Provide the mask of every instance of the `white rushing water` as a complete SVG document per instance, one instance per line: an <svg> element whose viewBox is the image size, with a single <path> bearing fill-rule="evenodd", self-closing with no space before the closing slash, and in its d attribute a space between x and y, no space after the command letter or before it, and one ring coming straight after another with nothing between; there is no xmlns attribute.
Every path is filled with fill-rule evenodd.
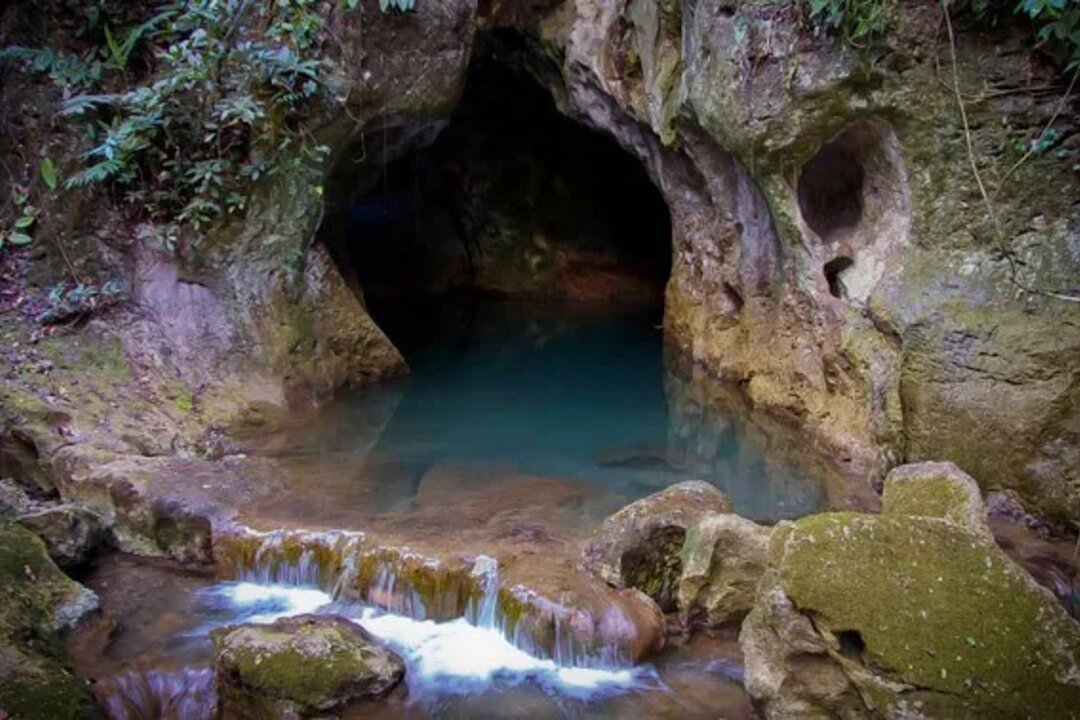
<svg viewBox="0 0 1080 720"><path fill-rule="evenodd" d="M514 645L498 626L493 608L498 583L494 565L481 565L487 578L488 593L465 617L442 622L411 617L352 602L334 601L330 593L311 586L255 583L248 581L221 583L200 591L206 601L214 605L217 618L211 625L230 624L240 622L266 624L283 617L314 613L335 613L353 620L401 655L407 664L406 682L413 700L422 700L440 696L475 694L532 681L545 690L580 699L602 697L634 689L655 688L660 684L651 667L617 668L565 667L554 660L538 657Z"/></svg>

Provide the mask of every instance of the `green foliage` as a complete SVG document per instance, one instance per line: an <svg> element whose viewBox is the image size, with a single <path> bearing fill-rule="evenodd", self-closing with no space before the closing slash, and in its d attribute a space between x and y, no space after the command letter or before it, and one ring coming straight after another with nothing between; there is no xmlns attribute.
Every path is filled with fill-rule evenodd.
<svg viewBox="0 0 1080 720"><path fill-rule="evenodd" d="M1080 0L1022 0L1016 9L1017 13L1025 14L1036 23L1038 41L1056 45L1066 55L1065 62L1069 70L1080 70Z"/></svg>
<svg viewBox="0 0 1080 720"><path fill-rule="evenodd" d="M380 10L385 13L391 11L403 12L408 12L415 9L415 0L379 0Z"/></svg>
<svg viewBox="0 0 1080 720"><path fill-rule="evenodd" d="M25 188L20 186L13 189L12 200L17 212L13 220L6 225L0 223L0 251L6 246L18 247L28 245L32 242L31 232L37 220L39 212L29 201L29 191Z"/></svg>
<svg viewBox="0 0 1080 720"><path fill-rule="evenodd" d="M889 9L895 4L895 0L809 0L810 17L826 28L839 32L848 42L857 43L882 34L887 30L889 22Z"/></svg>
<svg viewBox="0 0 1080 720"><path fill-rule="evenodd" d="M999 22L1011 17L1020 16L1029 18L1034 24L1038 45L1058 56L1067 70L1080 69L1080 0L1019 0L1018 4L1013 5L1014 0L942 0L944 6L953 10L967 11L977 19ZM889 28L890 16L896 5L896 0L809 0L810 18L818 24L818 28L836 32L854 44L860 44L874 37L883 35Z"/></svg>
<svg viewBox="0 0 1080 720"><path fill-rule="evenodd" d="M50 191L55 191L58 186L58 174L54 163L51 158L47 157L41 161L39 168L39 172L42 179Z"/></svg>
<svg viewBox="0 0 1080 720"><path fill-rule="evenodd" d="M126 298L128 293L124 284L118 280L111 280L101 284L86 282L61 282L51 288L47 296L48 307L37 316L38 321L44 324L54 324L71 321L118 304Z"/></svg>
<svg viewBox="0 0 1080 720"><path fill-rule="evenodd" d="M96 51L87 51L81 55L70 52L57 51L47 47L39 49L15 46L0 49L0 61L16 61L28 72L46 74L60 87L77 89L89 86L99 81L102 76L102 63L96 58Z"/></svg>
<svg viewBox="0 0 1080 720"><path fill-rule="evenodd" d="M49 74L66 92L61 115L86 125L92 147L81 155L83 168L66 179L64 189L107 187L115 198L144 210L158 221L177 222L199 231L229 215L244 212L257 180L282 173L314 175L328 150L315 142L302 120L321 104L337 102L322 84L324 21L317 11L317 0L278 0L272 3L253 3L248 0L183 0L150 6L148 17L125 30L116 30L101 16L94 16L105 43L81 59L83 70L68 72L75 65L49 49L8 48L2 57L20 61L27 70ZM131 83L132 55L145 46L152 51L153 65L141 80ZM123 92L93 92L101 86L117 87L109 72L122 74Z"/></svg>

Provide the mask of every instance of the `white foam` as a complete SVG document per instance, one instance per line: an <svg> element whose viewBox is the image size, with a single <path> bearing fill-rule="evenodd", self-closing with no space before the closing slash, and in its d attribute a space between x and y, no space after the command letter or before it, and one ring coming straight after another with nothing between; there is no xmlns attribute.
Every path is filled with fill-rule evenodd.
<svg viewBox="0 0 1080 720"><path fill-rule="evenodd" d="M649 668L615 669L559 667L553 660L535 657L516 647L496 628L472 626L464 618L440 623L428 620L421 621L394 614L382 614L366 608L355 621L402 655L409 667L406 679L411 691L421 697L433 694L466 694L486 690L497 685L513 685L529 679L550 690L578 697L611 694L645 686L656 676Z"/></svg>
<svg viewBox="0 0 1080 720"><path fill-rule="evenodd" d="M258 624L269 624L281 618L313 613L331 603L331 598L329 594L319 589L310 587L279 585L265 585L248 582L222 583L209 589L206 593L225 602L236 615L235 621Z"/></svg>

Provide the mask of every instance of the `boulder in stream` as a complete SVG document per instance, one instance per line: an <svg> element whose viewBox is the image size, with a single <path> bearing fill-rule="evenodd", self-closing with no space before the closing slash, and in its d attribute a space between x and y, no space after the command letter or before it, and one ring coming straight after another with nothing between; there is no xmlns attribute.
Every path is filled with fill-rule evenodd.
<svg viewBox="0 0 1080 720"><path fill-rule="evenodd" d="M711 627L740 622L752 609L756 595L756 587L767 565L769 540L772 530L734 514L722 513L708 515L689 529L681 554L682 572L678 585L677 601L683 625L700 625Z"/></svg>
<svg viewBox="0 0 1080 720"><path fill-rule="evenodd" d="M215 670L218 699L217 716L221 718L288 718L318 715L359 699L381 696L393 688L404 676L404 665L400 657L378 643L360 626L342 617L303 615L279 620L269 625L239 625L216 630L212 635L216 653Z"/></svg>

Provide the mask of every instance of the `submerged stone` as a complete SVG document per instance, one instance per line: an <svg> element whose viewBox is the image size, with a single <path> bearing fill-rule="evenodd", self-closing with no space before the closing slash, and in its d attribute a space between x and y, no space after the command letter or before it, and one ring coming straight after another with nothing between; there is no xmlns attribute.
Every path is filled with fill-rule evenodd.
<svg viewBox="0 0 1080 720"><path fill-rule="evenodd" d="M894 512L880 516L829 512L778 526L771 541L770 566L759 585L757 603L743 625L740 640L746 662L746 687L768 718L819 716L864 717L1015 717L1072 718L1080 704L1080 627L1031 577L1009 559L984 533L941 517L899 514ZM915 493L906 506L938 514L943 506L932 500L919 501ZM925 491L941 490L940 483L927 483Z"/></svg>
<svg viewBox="0 0 1080 720"><path fill-rule="evenodd" d="M729 512L731 508L728 498L714 486L704 481L685 481L632 503L605 520L583 551L585 567L612 586L639 589L654 600L666 612L676 608L679 579L682 572L681 552L688 530L708 514Z"/></svg>
<svg viewBox="0 0 1080 720"><path fill-rule="evenodd" d="M279 620L270 625L244 625L225 628L212 633L216 654L215 668L218 697L217 716L221 718L271 718L308 717L338 708L352 701L383 695L395 686L404 676L404 663L396 654L380 645L360 626L341 617L304 615Z"/></svg>

